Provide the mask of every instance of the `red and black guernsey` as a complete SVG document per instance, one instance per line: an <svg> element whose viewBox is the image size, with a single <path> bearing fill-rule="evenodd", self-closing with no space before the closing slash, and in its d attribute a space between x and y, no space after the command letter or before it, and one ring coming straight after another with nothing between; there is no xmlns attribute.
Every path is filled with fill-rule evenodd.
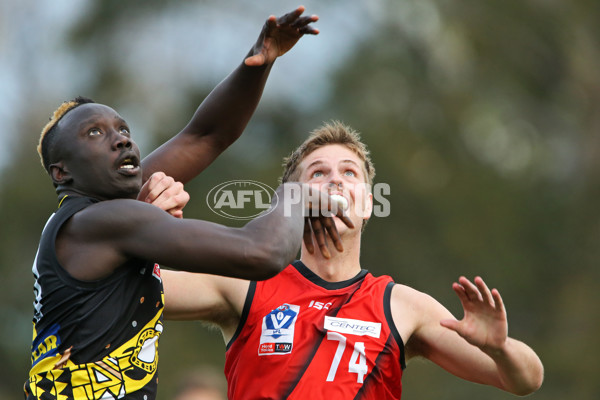
<svg viewBox="0 0 600 400"><path fill-rule="evenodd" d="M228 382L228 395L231 400L254 399L367 399L380 400L401 398L401 376L405 367L403 342L393 323L390 308L390 299L393 282L389 276L376 277L364 270L350 280L339 282L327 282L312 272L301 261L296 261L276 276L266 281L251 282L238 329L227 346L225 372Z"/></svg>

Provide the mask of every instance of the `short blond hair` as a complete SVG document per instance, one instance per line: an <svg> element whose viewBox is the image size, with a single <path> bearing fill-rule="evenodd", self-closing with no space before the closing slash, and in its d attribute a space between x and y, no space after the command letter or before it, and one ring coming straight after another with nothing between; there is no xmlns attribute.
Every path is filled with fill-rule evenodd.
<svg viewBox="0 0 600 400"><path fill-rule="evenodd" d="M57 124L64 115L81 104L90 103L95 103L91 99L80 96L72 100L63 102L54 112L47 123L42 130L38 144L37 149L42 166L49 172L50 158L50 149L52 146L53 138L55 130Z"/></svg>
<svg viewBox="0 0 600 400"><path fill-rule="evenodd" d="M345 146L352 151L362 160L365 173L366 183L372 185L375 174L375 169L370 157L370 153L365 144L361 141L360 134L355 130L339 121L331 121L312 131L307 139L287 157L284 160L284 171L283 175L280 179L282 183L298 180L301 172L298 167L304 158L314 151L326 145L339 144Z"/></svg>

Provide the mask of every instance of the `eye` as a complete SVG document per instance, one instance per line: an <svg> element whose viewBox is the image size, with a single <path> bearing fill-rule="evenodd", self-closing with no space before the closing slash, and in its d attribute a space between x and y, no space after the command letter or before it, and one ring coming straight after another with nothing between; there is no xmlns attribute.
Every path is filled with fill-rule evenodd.
<svg viewBox="0 0 600 400"><path fill-rule="evenodd" d="M350 170L346 170L344 173L345 176L349 176L354 177L356 176L356 173L354 171Z"/></svg>
<svg viewBox="0 0 600 400"><path fill-rule="evenodd" d="M316 178L321 177L324 175L322 171L316 171L312 173L312 178Z"/></svg>
<svg viewBox="0 0 600 400"><path fill-rule="evenodd" d="M130 137L129 136L131 135L129 129L126 127L122 127L119 129L119 133L122 135Z"/></svg>
<svg viewBox="0 0 600 400"><path fill-rule="evenodd" d="M89 130L88 133L89 136L99 136L103 134L102 131L97 128L93 128Z"/></svg>

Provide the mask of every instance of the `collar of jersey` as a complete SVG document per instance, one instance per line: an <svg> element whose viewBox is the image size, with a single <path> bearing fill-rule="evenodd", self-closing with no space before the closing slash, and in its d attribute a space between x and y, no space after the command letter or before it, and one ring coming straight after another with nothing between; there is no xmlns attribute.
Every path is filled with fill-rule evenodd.
<svg viewBox="0 0 600 400"><path fill-rule="evenodd" d="M345 288L363 279L368 272L368 270L363 269L356 275L354 277L347 280L336 282L330 282L323 279L317 275L312 271L300 260L296 260L291 265L302 275L307 279L313 283L321 287L329 290L333 290Z"/></svg>

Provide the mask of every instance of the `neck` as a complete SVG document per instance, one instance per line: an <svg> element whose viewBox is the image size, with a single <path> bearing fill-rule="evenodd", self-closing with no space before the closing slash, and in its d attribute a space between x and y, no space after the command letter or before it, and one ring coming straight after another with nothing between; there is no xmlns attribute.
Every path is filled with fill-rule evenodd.
<svg viewBox="0 0 600 400"><path fill-rule="evenodd" d="M67 195L71 197L89 197L100 201L118 199L136 199L137 194L133 193L129 194L124 193L120 195L110 196L103 195L99 193L86 193L85 191L72 187L67 187L59 185L56 189L59 201Z"/></svg>
<svg viewBox="0 0 600 400"><path fill-rule="evenodd" d="M309 269L321 278L329 282L338 282L353 278L360 272L360 234L345 238L342 237L344 252L339 252L330 244L328 247L331 257L328 259L323 256L317 245L313 254L309 253L304 244L302 245L301 260Z"/></svg>

